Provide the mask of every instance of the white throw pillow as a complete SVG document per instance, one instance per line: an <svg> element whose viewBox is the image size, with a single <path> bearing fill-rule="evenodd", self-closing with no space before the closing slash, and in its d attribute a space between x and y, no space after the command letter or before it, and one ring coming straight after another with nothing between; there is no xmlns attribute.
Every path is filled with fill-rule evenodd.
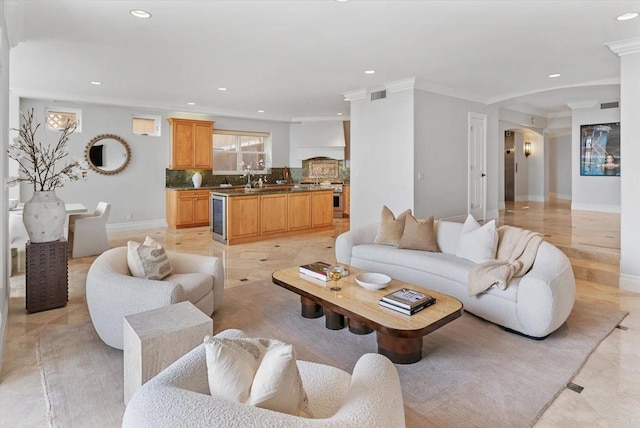
<svg viewBox="0 0 640 428"><path fill-rule="evenodd" d="M469 214L463 226L460 237L456 256L462 258L466 259L478 264L487 262L495 259L498 241L498 233L494 219L482 226Z"/></svg>
<svg viewBox="0 0 640 428"><path fill-rule="evenodd" d="M259 339L244 338L228 339L206 336L204 340L210 395L242 403L246 403L249 398L254 377L267 348Z"/></svg>
<svg viewBox="0 0 640 428"><path fill-rule="evenodd" d="M269 347L254 377L248 404L258 407L289 414L296 415L302 412L309 415L307 394L304 390L298 369L294 350L292 345L279 342Z"/></svg>
<svg viewBox="0 0 640 428"><path fill-rule="evenodd" d="M295 353L292 346L276 340L259 338L219 338L208 336L204 340L210 392L213 396L293 415L309 415L308 400L297 366Z"/></svg>
<svg viewBox="0 0 640 428"><path fill-rule="evenodd" d="M160 280L166 277L172 273L172 268L165 249L159 243L147 236L143 244L133 241L128 241L127 246L127 260L129 269L134 277L156 280Z"/></svg>

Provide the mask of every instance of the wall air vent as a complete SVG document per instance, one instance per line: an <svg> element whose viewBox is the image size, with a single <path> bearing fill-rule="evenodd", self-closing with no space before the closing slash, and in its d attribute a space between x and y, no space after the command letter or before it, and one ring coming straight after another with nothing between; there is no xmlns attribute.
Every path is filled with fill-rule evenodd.
<svg viewBox="0 0 640 428"><path fill-rule="evenodd" d="M386 90L379 90L381 91L371 92L370 97L371 95L371 101L373 101L386 98Z"/></svg>
<svg viewBox="0 0 640 428"><path fill-rule="evenodd" d="M619 108L619 102L610 102L606 103L601 103L600 108L603 109Z"/></svg>

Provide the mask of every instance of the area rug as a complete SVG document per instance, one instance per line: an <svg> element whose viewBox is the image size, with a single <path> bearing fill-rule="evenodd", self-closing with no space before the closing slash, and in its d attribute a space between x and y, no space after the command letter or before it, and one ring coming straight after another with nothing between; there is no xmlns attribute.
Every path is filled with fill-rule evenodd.
<svg viewBox="0 0 640 428"><path fill-rule="evenodd" d="M532 426L548 406L580 369L590 354L625 316L624 312L604 307L577 302L566 324L545 340L535 341L505 331L499 327L466 313L460 318L424 338L423 360L413 365L396 365L401 380L408 427L468 426L521 427ZM120 426L123 412L122 353L105 346L97 336L90 323L68 326L42 333L38 350L51 427ZM214 315L214 330L218 332L228 328L239 328L251 335L276 338L294 344L299 359L333 365L350 372L361 354L377 351L375 333L362 336L352 334L346 329L338 331L326 330L323 319L304 319L300 317L299 297L266 280L225 290L224 303Z"/></svg>

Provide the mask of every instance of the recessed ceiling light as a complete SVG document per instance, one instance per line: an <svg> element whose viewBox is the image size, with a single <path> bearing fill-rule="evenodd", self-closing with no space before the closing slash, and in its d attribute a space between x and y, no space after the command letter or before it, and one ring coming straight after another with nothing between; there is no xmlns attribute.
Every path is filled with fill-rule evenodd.
<svg viewBox="0 0 640 428"><path fill-rule="evenodd" d="M629 13L625 13L616 17L616 20L620 21L624 21L633 19L639 16L639 13L637 12L627 12Z"/></svg>
<svg viewBox="0 0 640 428"><path fill-rule="evenodd" d="M258 113L264 113L264 110L258 110Z"/></svg>
<svg viewBox="0 0 640 428"><path fill-rule="evenodd" d="M342 113L337 113L337 115L339 115L340 116L344 114Z"/></svg>
<svg viewBox="0 0 640 428"><path fill-rule="evenodd" d="M225 87L219 87L218 90L221 91L227 91L227 88Z"/></svg>
<svg viewBox="0 0 640 428"><path fill-rule="evenodd" d="M363 72L366 74L374 74L375 72L375 70L367 70Z"/></svg>
<svg viewBox="0 0 640 428"><path fill-rule="evenodd" d="M348 98L344 98L344 101L350 101L350 99Z"/></svg>
<svg viewBox="0 0 640 428"><path fill-rule="evenodd" d="M558 73L553 73L555 74L549 74L548 77L550 78L554 78L559 77L562 75Z"/></svg>
<svg viewBox="0 0 640 428"><path fill-rule="evenodd" d="M91 81L90 84L98 86L102 85L102 82L98 81Z"/></svg>
<svg viewBox="0 0 640 428"><path fill-rule="evenodd" d="M151 17L151 14L148 12L143 10L137 9L133 9L135 10L131 10L130 13L131 15L137 18L143 19L147 19Z"/></svg>
<svg viewBox="0 0 640 428"><path fill-rule="evenodd" d="M337 2L344 3L350 1L348 0L334 0Z"/></svg>
<svg viewBox="0 0 640 428"><path fill-rule="evenodd" d="M187 105L191 106L195 106L197 104L194 102L188 102Z"/></svg>

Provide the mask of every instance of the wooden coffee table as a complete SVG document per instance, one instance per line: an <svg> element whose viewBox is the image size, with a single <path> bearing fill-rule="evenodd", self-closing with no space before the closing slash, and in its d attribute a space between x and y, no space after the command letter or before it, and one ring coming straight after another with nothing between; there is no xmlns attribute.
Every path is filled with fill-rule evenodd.
<svg viewBox="0 0 640 428"><path fill-rule="evenodd" d="M272 279L274 283L301 296L302 310L302 318L318 318L324 314L326 327L330 329L339 329L345 327L348 321L350 331L356 334L366 334L375 330L377 335L378 352L386 356L394 363L409 364L419 361L422 357L422 337L461 316L463 305L459 300L449 296L396 280L392 280L388 287L381 290L368 290L355 283L355 276L365 271L354 268L349 269L350 275L338 281L341 291L331 291L332 282L325 283L300 273L297 266L273 272ZM382 296L403 287L415 289L431 295L437 299L435 304L411 316L382 307L378 303Z"/></svg>

